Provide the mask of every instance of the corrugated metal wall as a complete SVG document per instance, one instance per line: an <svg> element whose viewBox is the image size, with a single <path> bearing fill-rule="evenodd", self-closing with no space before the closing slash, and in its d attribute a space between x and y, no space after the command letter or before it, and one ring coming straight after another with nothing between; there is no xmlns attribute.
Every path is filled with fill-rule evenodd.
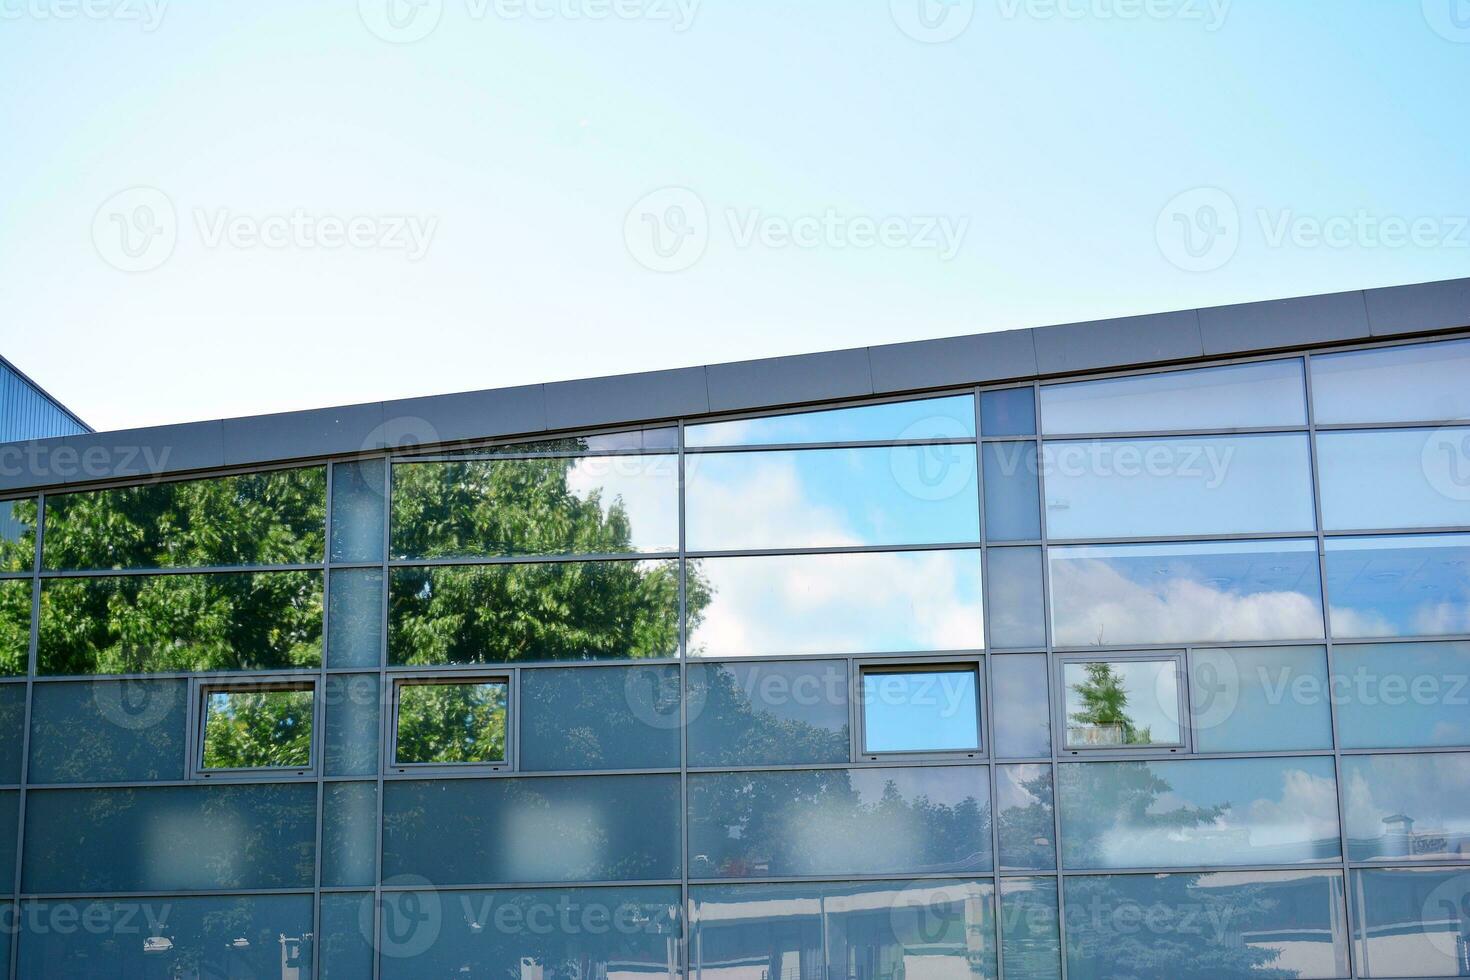
<svg viewBox="0 0 1470 980"><path fill-rule="evenodd" d="M70 415L4 362L0 360L0 442L83 433L87 430Z"/></svg>

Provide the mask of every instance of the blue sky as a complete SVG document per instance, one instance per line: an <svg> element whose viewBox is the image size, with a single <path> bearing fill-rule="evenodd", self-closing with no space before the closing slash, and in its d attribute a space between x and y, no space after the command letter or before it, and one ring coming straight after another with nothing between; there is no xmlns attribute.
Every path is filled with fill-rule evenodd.
<svg viewBox="0 0 1470 980"><path fill-rule="evenodd" d="M126 0L0 0L0 295L5 297L3 352L99 428L215 417L913 339L1264 298L1470 275L1469 137L1460 103L1470 84L1470 11L1463 0L951 0L807 0L418 0L331 0L313 5L267 0L235 5Z"/></svg>

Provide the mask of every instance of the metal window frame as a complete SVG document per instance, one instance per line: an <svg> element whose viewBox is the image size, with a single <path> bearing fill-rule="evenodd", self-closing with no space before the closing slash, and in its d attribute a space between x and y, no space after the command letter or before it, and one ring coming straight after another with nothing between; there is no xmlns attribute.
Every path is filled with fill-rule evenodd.
<svg viewBox="0 0 1470 980"><path fill-rule="evenodd" d="M408 673L396 672L385 676L389 686L386 707L391 720L390 737L383 745L382 771L397 776L437 777L441 774L488 776L506 776L519 774L516 732L519 728L517 706L519 687L516 673L503 669L478 672L450 670L436 670ZM505 690L504 761L424 762L403 762L398 759L401 693L405 687L447 687L466 686L474 687L501 685Z"/></svg>
<svg viewBox="0 0 1470 980"><path fill-rule="evenodd" d="M1067 761L1076 761L1080 758L1109 758L1142 755L1152 758L1165 758L1194 755L1193 734L1188 685L1187 647L1176 647L1170 650L1148 651L1127 651L1087 656L1059 653L1055 658L1057 670L1053 706L1054 741ZM1141 745L1073 745L1069 738L1067 700L1067 667L1095 663L1173 663L1176 681L1177 720L1180 736L1178 742L1153 742Z"/></svg>
<svg viewBox="0 0 1470 980"><path fill-rule="evenodd" d="M188 709L188 740L189 764L186 771L192 782L217 782L221 776L231 780L279 782L314 780L320 775L324 740L324 701L317 676L313 673L295 677L255 674L216 676L193 676L189 678ZM309 758L307 766L271 766L216 768L206 766L208 702L212 695L224 693L262 693L310 691L312 727L309 743Z"/></svg>
<svg viewBox="0 0 1470 980"><path fill-rule="evenodd" d="M953 760L978 762L990 760L990 748L985 726L987 715L985 708L987 691L984 655L958 659L877 660L870 658L854 659L851 664L848 704L851 720L849 729L852 734L852 761L856 766L887 761L925 762ZM870 750L867 744L867 713L866 678L870 676L927 674L968 674L975 679L975 725L976 743L973 747L950 749L886 750Z"/></svg>

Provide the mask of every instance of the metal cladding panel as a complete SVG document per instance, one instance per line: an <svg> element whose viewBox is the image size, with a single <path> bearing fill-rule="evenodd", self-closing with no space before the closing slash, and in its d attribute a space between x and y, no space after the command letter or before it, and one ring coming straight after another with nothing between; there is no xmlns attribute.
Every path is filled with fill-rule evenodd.
<svg viewBox="0 0 1470 980"><path fill-rule="evenodd" d="M1365 339L1371 337L1367 312L1362 293L1341 293L1254 303L1199 310L1200 325L1205 355L1226 354Z"/></svg>

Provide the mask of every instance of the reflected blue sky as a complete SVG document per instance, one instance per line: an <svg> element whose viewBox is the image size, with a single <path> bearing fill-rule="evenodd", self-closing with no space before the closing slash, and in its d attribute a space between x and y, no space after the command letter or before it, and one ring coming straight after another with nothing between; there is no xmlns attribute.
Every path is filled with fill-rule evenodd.
<svg viewBox="0 0 1470 980"><path fill-rule="evenodd" d="M1338 644L1333 651L1334 698L1336 702L1338 740L1344 748L1404 748L1424 746L1470 747L1470 643L1458 642L1378 644Z"/></svg>
<svg viewBox="0 0 1470 980"><path fill-rule="evenodd" d="M1441 421L1470 418L1470 385L1465 384L1470 372L1470 342L1465 340L1313 356L1312 361L1312 387L1316 424Z"/></svg>
<svg viewBox="0 0 1470 980"><path fill-rule="evenodd" d="M1198 650L1189 651L1190 693L1196 750L1203 752L1289 751L1332 748L1331 706L1327 694L1327 661L1324 647L1282 647Z"/></svg>
<svg viewBox="0 0 1470 980"><path fill-rule="evenodd" d="M974 670L886 671L873 670L863 673L864 750L869 753L943 751L979 749L981 744L977 676Z"/></svg>
<svg viewBox="0 0 1470 980"><path fill-rule="evenodd" d="M1317 439L1323 527L1327 530L1367 530L1422 527L1455 527L1470 524L1470 473L1464 472L1465 458L1460 451L1459 439L1470 435L1470 430L1399 429L1391 430L1321 432Z"/></svg>
<svg viewBox="0 0 1470 980"><path fill-rule="evenodd" d="M998 758L1032 758L1049 756L1051 751L1047 659L1045 655L993 656L988 662L992 694L994 751Z"/></svg>
<svg viewBox="0 0 1470 980"><path fill-rule="evenodd" d="M1326 539L1327 582L1333 636L1341 638L1360 638L1445 635L1470 633L1470 535L1412 535Z"/></svg>
<svg viewBox="0 0 1470 980"><path fill-rule="evenodd" d="M973 437L975 433L975 409L972 395L960 395L830 410L696 424L685 427L685 446L696 448L723 446L943 439Z"/></svg>

